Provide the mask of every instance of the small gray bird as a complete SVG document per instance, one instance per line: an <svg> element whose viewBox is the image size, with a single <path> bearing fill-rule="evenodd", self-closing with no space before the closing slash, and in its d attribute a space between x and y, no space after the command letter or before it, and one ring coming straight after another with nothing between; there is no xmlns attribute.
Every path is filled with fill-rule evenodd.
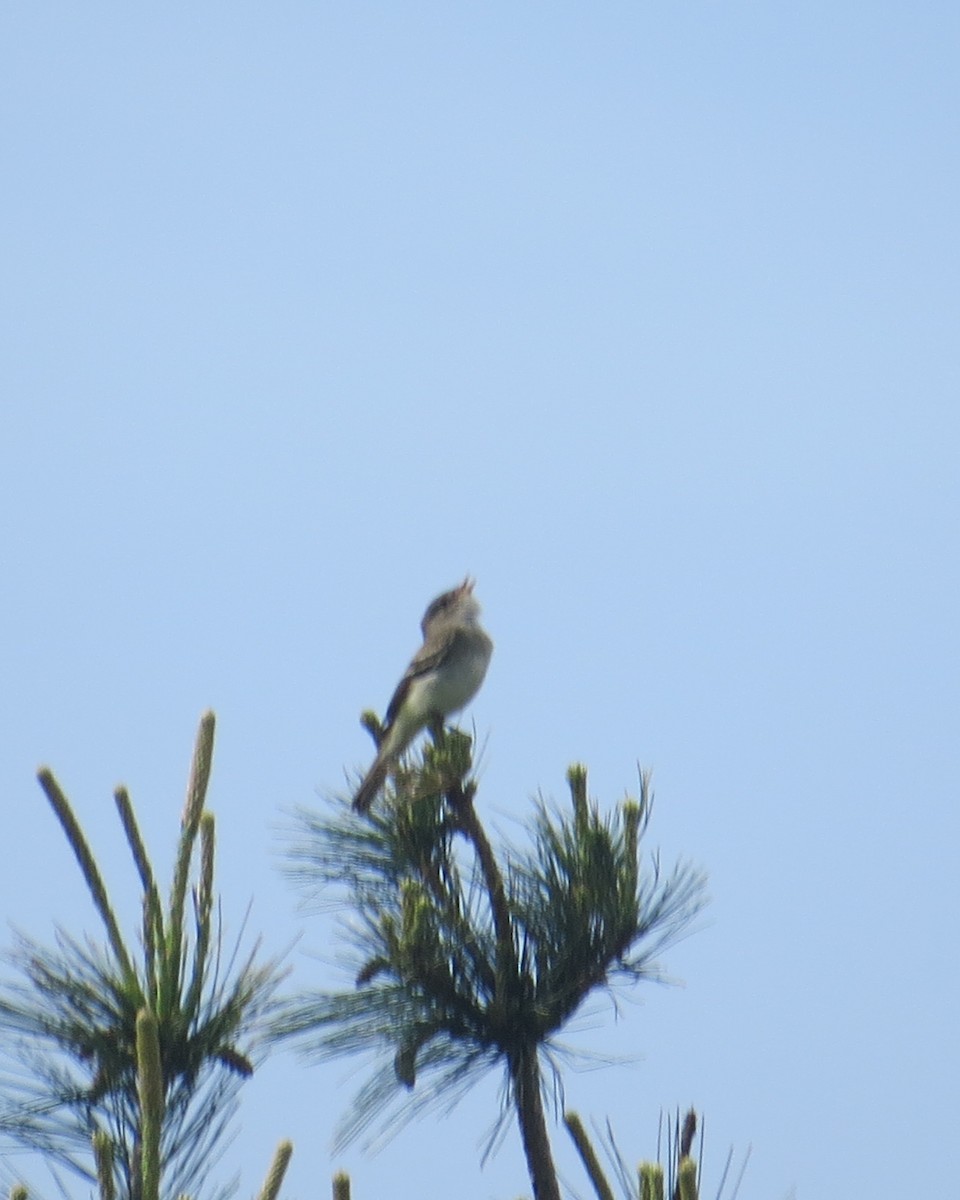
<svg viewBox="0 0 960 1200"><path fill-rule="evenodd" d="M428 606L421 623L424 643L412 659L387 708L381 742L375 759L354 797L353 808L359 812L366 812L383 786L390 768L420 732L428 725L464 708L478 691L484 679L493 650L493 642L479 623L480 606L473 594L474 581L467 577L459 586L440 595Z"/></svg>

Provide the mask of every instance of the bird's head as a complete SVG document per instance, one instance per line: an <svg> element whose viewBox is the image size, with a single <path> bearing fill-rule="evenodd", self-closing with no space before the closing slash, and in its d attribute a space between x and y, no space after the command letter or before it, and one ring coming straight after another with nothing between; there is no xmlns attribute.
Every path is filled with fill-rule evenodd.
<svg viewBox="0 0 960 1200"><path fill-rule="evenodd" d="M468 575L458 586L443 593L433 600L427 608L421 622L421 630L426 639L428 627L435 621L452 619L470 621L477 619L480 612L480 606L473 593L476 581Z"/></svg>

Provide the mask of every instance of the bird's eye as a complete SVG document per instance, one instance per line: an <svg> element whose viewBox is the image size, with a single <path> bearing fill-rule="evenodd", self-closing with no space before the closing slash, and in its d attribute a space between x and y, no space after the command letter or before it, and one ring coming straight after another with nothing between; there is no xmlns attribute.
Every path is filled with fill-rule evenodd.
<svg viewBox="0 0 960 1200"><path fill-rule="evenodd" d="M448 596L445 595L438 598L431 603L427 610L425 620L431 620L443 611L449 606L450 600Z"/></svg>

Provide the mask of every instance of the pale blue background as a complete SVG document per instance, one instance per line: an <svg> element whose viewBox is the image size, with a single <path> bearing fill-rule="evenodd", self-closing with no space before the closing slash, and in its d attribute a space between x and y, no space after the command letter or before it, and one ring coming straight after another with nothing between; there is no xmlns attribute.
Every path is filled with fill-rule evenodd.
<svg viewBox="0 0 960 1200"><path fill-rule="evenodd" d="M610 1116L631 1159L654 1154L659 1109L694 1104L707 1114L705 1194L712 1195L728 1148L754 1146L742 1198L939 1196L960 1177L958 1142L958 417L960 16L954 3L406 4L5 5L0 20L2 282L0 444L2 913L33 934L97 928L73 862L32 775L46 761L66 787L134 927L136 885L109 796L119 780L130 786L156 859L168 872L196 720L211 705L220 719L213 789L227 930L236 933L252 898L250 925L275 950L303 934L292 958L297 983L331 983L324 926L296 913L297 897L278 873L282 811L336 788L370 756L358 711L386 703L430 597L471 570L498 649L472 716L486 741L479 808L511 831L537 789L561 798L566 764L582 759L604 804L634 785L637 759L654 770L658 799L651 844L709 869L713 902L698 931L665 959L684 990L646 988L643 1005L599 1006L576 1043L634 1058L633 1064L566 1076L568 1103L586 1118ZM478 1089L449 1120L420 1122L377 1155L329 1155L331 1132L358 1077L353 1062L308 1070L281 1054L245 1089L239 1136L222 1165L252 1194L280 1137L296 1141L287 1197L325 1196L334 1166L350 1169L356 1198L508 1200L529 1189L515 1130L482 1173L476 1149L496 1110L496 1080ZM555 1145L567 1181L588 1192L561 1131Z"/></svg>

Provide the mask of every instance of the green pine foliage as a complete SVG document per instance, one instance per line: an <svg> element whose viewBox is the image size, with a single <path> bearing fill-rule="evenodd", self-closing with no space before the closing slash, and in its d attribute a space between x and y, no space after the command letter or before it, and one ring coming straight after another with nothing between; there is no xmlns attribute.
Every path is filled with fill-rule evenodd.
<svg viewBox="0 0 960 1200"><path fill-rule="evenodd" d="M204 806L213 758L214 717L208 712L200 723L169 894L164 901L128 793L120 787L114 798L142 888L140 935L133 947L124 936L95 857L57 779L45 768L38 779L77 859L104 931L102 940L77 939L58 928L52 947L22 936L9 960L16 973L0 989L0 1136L84 1177L102 1200L169 1200L204 1190L243 1081L254 1071L251 1053L268 1029L273 1039L292 1039L311 1058L364 1053L374 1066L340 1127L340 1145L361 1134L375 1142L425 1107L453 1105L484 1070L503 1071L505 1115L516 1114L535 1200L561 1200L543 1108L551 1073L557 1096L559 1036L593 995L616 987L659 978L658 955L686 930L704 903L704 876L683 862L667 872L642 848L652 812L649 779L641 774L638 794L604 811L589 797L584 767L568 771L570 801L561 808L539 801L519 843L493 846L476 810L471 738L458 730L437 728L420 756L398 764L383 799L362 817L339 801L323 813L303 812L288 867L305 888L340 904L351 986L274 1001L279 964L258 961L258 950L224 964L214 884L215 822ZM691 1111L668 1147L668 1171L648 1162L629 1172L614 1145L612 1155L621 1192L631 1200L698 1200L697 1166L689 1155L696 1119ZM578 1117L565 1118L598 1200L613 1200L614 1193ZM293 1146L281 1142L257 1200L278 1200ZM349 1200L350 1179L337 1175L333 1195ZM29 1200L19 1184L9 1194Z"/></svg>
<svg viewBox="0 0 960 1200"><path fill-rule="evenodd" d="M0 989L0 1035L6 1053L0 1087L0 1132L15 1144L40 1151L51 1164L67 1166L97 1184L102 1200L150 1200L196 1190L204 1183L235 1105L238 1085L254 1071L249 1054L280 976L275 962L257 962L255 950L238 963L223 964L214 888L215 823L204 807L212 760L215 718L209 712L201 720L180 831L172 888L165 906L126 790L118 789L114 797L143 890L140 942L132 949L124 939L99 869L67 798L49 769L39 772L39 781L75 854L105 932L105 941L79 940L58 929L53 947L22 936L10 960L17 974Z"/></svg>
<svg viewBox="0 0 960 1200"><path fill-rule="evenodd" d="M539 803L525 847L493 848L475 809L470 737L457 730L438 731L421 758L399 765L385 797L365 816L353 814L345 800L322 812L303 812L289 870L313 894L341 888L351 987L296 997L274 1026L278 1038L293 1038L312 1059L362 1052L378 1060L340 1129L340 1142L390 1129L427 1105L451 1105L483 1070L500 1066L518 1120L537 1200L559 1197L543 1113L543 1067L552 1065L559 1033L593 993L616 985L660 978L657 955L688 927L704 902L704 878L685 863L667 872L640 851L651 810L648 778L641 775L639 795L604 813L588 798L586 769L575 765L568 774L572 804L562 811Z"/></svg>

